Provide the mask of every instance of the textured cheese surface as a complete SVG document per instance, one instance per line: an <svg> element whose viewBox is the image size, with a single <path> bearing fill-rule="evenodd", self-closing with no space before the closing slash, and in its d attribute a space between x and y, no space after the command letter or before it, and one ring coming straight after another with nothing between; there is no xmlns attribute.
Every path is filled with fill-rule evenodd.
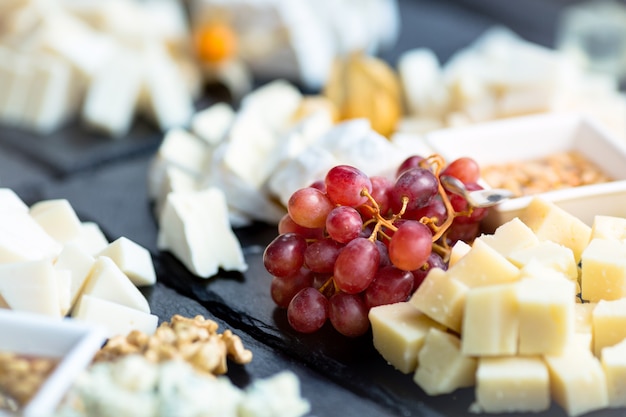
<svg viewBox="0 0 626 417"><path fill-rule="evenodd" d="M626 339L619 343L610 347L603 348L601 352L601 364L606 376L609 405L611 407L626 407Z"/></svg>
<svg viewBox="0 0 626 417"><path fill-rule="evenodd" d="M565 274L571 280L576 281L578 278L578 267L571 249L557 243L550 241L544 241L532 246L523 248L512 251L507 258L515 265L519 267L526 265L532 261Z"/></svg>
<svg viewBox="0 0 626 417"><path fill-rule="evenodd" d="M620 217L601 215L596 215L593 220L590 241L596 238L605 239L611 239L621 241L626 241L626 218Z"/></svg>
<svg viewBox="0 0 626 417"><path fill-rule="evenodd" d="M626 245L620 241L605 239L593 239L584 250L582 254L581 283L582 299L591 302L597 302L601 300L616 300L626 296Z"/></svg>
<svg viewBox="0 0 626 417"><path fill-rule="evenodd" d="M480 235L477 239L489 245L506 258L513 252L538 245L539 240L533 231L517 217L501 225L495 230L493 234Z"/></svg>
<svg viewBox="0 0 626 417"><path fill-rule="evenodd" d="M594 354L599 357L602 349L608 346L612 346L620 342L626 338L626 298L608 301L604 300L600 300L597 304L592 313L592 318L594 341Z"/></svg>
<svg viewBox="0 0 626 417"><path fill-rule="evenodd" d="M459 337L439 329L431 328L428 332L422 348L419 353L418 358L419 364L414 376L414 380L428 395L437 395L450 393L460 388L474 385L477 362L475 358L461 354Z"/></svg>
<svg viewBox="0 0 626 417"><path fill-rule="evenodd" d="M418 365L418 354L431 327L443 329L442 325L432 320L410 303L406 302L377 306L370 309L369 316L373 337L373 344L376 349L387 362L403 373L409 373L414 372Z"/></svg>
<svg viewBox="0 0 626 417"><path fill-rule="evenodd" d="M574 328L575 332L582 333L592 333L593 329L592 318L593 309L596 307L597 303L575 303L574 308Z"/></svg>

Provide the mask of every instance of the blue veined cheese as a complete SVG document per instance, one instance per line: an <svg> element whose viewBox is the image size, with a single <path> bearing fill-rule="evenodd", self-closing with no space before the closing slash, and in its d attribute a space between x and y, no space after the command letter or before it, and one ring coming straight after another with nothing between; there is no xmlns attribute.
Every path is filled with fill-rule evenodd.
<svg viewBox="0 0 626 417"><path fill-rule="evenodd" d="M77 214L67 199L52 199L38 202L32 205L29 212L31 217L53 238L62 244L76 238L79 234L82 226Z"/></svg>
<svg viewBox="0 0 626 417"><path fill-rule="evenodd" d="M125 273L133 284L137 286L144 286L156 284L156 273L150 252L144 247L125 237L121 237L112 242L96 256L106 256L113 260L120 270Z"/></svg>
<svg viewBox="0 0 626 417"><path fill-rule="evenodd" d="M194 192L177 192L169 194L159 220L159 233L157 242L159 249L171 251L193 274L204 278L208 278L216 274L220 268L227 270L246 271L248 267L244 258L241 246L230 225L226 200L224 193L218 188L208 188L203 190Z"/></svg>
<svg viewBox="0 0 626 417"><path fill-rule="evenodd" d="M95 297L103 299L135 309L145 313L150 313L150 307L145 297L115 263L111 258L104 256L98 256L84 285L84 289L78 299L74 308L79 309L85 295L89 295Z"/></svg>
<svg viewBox="0 0 626 417"><path fill-rule="evenodd" d="M310 411L311 407L308 401L302 398L300 392L300 383L298 377L293 373L289 371L283 371L267 378L254 380L245 390L243 397L240 402L237 411L238 417L299 417L305 415Z"/></svg>
<svg viewBox="0 0 626 417"><path fill-rule="evenodd" d="M56 272L50 260L38 260L36 261L14 262L0 265L0 295L11 309L45 315L53 317L61 317L61 310L59 296L59 289Z"/></svg>

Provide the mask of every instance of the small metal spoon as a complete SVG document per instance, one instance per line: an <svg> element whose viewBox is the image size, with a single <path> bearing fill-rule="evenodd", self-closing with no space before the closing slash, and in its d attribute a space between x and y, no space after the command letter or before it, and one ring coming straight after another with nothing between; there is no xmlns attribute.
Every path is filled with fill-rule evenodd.
<svg viewBox="0 0 626 417"><path fill-rule="evenodd" d="M514 196L511 191L504 189L486 189L482 190L468 191L463 183L457 178L450 176L443 175L439 177L444 188L448 191L461 196L465 198L470 205L481 208L484 207L490 207L496 205L502 201Z"/></svg>

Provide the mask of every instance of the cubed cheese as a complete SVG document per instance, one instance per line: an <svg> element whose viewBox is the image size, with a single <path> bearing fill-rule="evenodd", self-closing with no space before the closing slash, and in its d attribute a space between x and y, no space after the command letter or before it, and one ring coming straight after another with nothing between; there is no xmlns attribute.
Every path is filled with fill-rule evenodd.
<svg viewBox="0 0 626 417"><path fill-rule="evenodd" d="M55 269L57 285L59 300L59 304L60 312L61 316L65 316L70 310L72 305L71 302L71 287L72 275L71 271L67 270L59 269Z"/></svg>
<svg viewBox="0 0 626 417"><path fill-rule="evenodd" d="M448 269L449 276L462 282L469 287L474 287L502 283L515 282L519 277L519 269L489 245L477 239L472 246L472 249L454 265Z"/></svg>
<svg viewBox="0 0 626 417"><path fill-rule="evenodd" d="M472 409L477 411L491 413L536 412L547 410L550 405L550 383L548 369L540 357L526 356L514 356L510 357L496 357L492 358L484 357L479 358L476 376L476 403L472 405Z"/></svg>
<svg viewBox="0 0 626 417"><path fill-rule="evenodd" d="M573 281L577 281L578 277L578 268L572 250L560 244L550 241L544 241L532 246L515 250L509 254L508 259L515 265L520 268L532 261L533 261L562 273Z"/></svg>
<svg viewBox="0 0 626 417"><path fill-rule="evenodd" d="M602 367L606 376L609 407L626 407L626 339L613 346L603 348L601 351L601 361Z"/></svg>
<svg viewBox="0 0 626 417"><path fill-rule="evenodd" d="M533 231L517 217L497 227L493 234L485 234L478 237L477 239L487 244L493 248L506 258L513 252L537 245L539 240Z"/></svg>
<svg viewBox="0 0 626 417"><path fill-rule="evenodd" d="M376 349L387 362L405 374L414 372L418 365L418 355L430 328L444 329L442 325L432 320L410 303L406 302L376 306L371 309L368 316L371 324L373 339L373 344Z"/></svg>
<svg viewBox="0 0 626 417"><path fill-rule="evenodd" d="M592 320L592 316L593 310L596 306L596 303L575 303L574 308L575 321L574 322L574 331L581 333L592 333L593 325Z"/></svg>
<svg viewBox="0 0 626 417"><path fill-rule="evenodd" d="M0 264L0 293L5 302L11 309L47 315L53 317L61 317L61 309L59 297L59 288L55 271L50 260L18 262L4 264Z"/></svg>
<svg viewBox="0 0 626 417"><path fill-rule="evenodd" d="M564 277L559 279L528 278L521 280L517 283L516 295L519 312L519 354L525 355L542 354L557 354L563 351L569 341L574 330L574 310L575 300L573 295L575 286L573 282Z"/></svg>
<svg viewBox="0 0 626 417"><path fill-rule="evenodd" d="M600 300L592 312L592 318L594 345L594 354L599 357L602 349L605 347L612 346L620 342L626 338L626 298L608 301L604 300Z"/></svg>
<svg viewBox="0 0 626 417"><path fill-rule="evenodd" d="M125 273L134 285L139 286L153 285L156 281L156 275L150 252L144 247L125 237L121 237L111 243L96 256L106 256L113 260L120 270Z"/></svg>
<svg viewBox="0 0 626 417"><path fill-rule="evenodd" d="M9 215L10 212L17 211L26 214L29 210L28 206L21 199L12 189L8 188L0 188L0 211L5 215Z"/></svg>
<svg viewBox="0 0 626 417"><path fill-rule="evenodd" d="M518 305L516 295L516 284L510 283L471 288L466 295L463 322L461 348L464 355L483 356L490 356L511 355L517 353L518 335Z"/></svg>
<svg viewBox="0 0 626 417"><path fill-rule="evenodd" d="M418 367L414 375L414 380L428 395L437 395L451 393L459 388L468 387L474 385L477 362L476 358L464 355L461 350L459 337L436 328L431 328L428 332L418 356Z"/></svg>
<svg viewBox="0 0 626 417"><path fill-rule="evenodd" d="M593 220L590 241L596 238L605 239L612 239L620 241L626 241L626 218L622 217L609 216L605 215L596 215Z"/></svg>
<svg viewBox="0 0 626 417"><path fill-rule="evenodd" d="M449 276L444 270L437 268L433 268L428 273L425 279L412 296L409 301L414 306L438 323L459 333L461 332L465 299L467 293L469 289L465 284Z"/></svg>
<svg viewBox="0 0 626 417"><path fill-rule="evenodd" d="M109 244L108 240L100 227L97 223L87 221L81 223L81 229L77 237L69 242L75 244L90 254L94 255L103 249Z"/></svg>
<svg viewBox="0 0 626 417"><path fill-rule="evenodd" d="M46 200L38 202L31 206L30 211L31 216L49 235L60 243L64 243L76 238L81 233L81 222L68 200L64 199L55 199L51 200Z"/></svg>
<svg viewBox="0 0 626 417"><path fill-rule="evenodd" d="M62 249L62 245L50 236L29 214L22 211L16 211L9 214L0 216L0 263L32 260L51 259L55 258Z"/></svg>
<svg viewBox="0 0 626 417"><path fill-rule="evenodd" d="M583 300L594 302L602 300L616 300L626 296L626 245L620 241L605 239L593 239L583 251L581 259L581 296Z"/></svg>
<svg viewBox="0 0 626 417"><path fill-rule="evenodd" d="M463 240L459 240L452 246L448 262L448 267L450 267L457 263L459 259L460 259L465 255L471 250L471 246Z"/></svg>
<svg viewBox="0 0 626 417"><path fill-rule="evenodd" d="M569 248L573 251L576 262L580 261L582 253L589 241L591 233L591 227L575 216L559 207L554 203L538 197L534 197L518 217L533 230L539 239L543 241L548 240L565 246Z"/></svg>
<svg viewBox="0 0 626 417"><path fill-rule="evenodd" d="M55 269L60 270L65 270L70 271L71 275L70 294L70 303L73 306L81 292L95 262L95 258L90 253L86 251L80 246L74 243L67 243L61 252L54 262Z"/></svg>
<svg viewBox="0 0 626 417"><path fill-rule="evenodd" d="M192 132L213 147L225 139L227 133L235 118L235 112L231 105L227 103L220 102L212 105L194 114L191 120L191 128Z"/></svg>
<svg viewBox="0 0 626 417"><path fill-rule="evenodd" d="M165 162L165 167L168 164L173 164L199 179L205 170L210 155L207 145L200 139L186 130L181 128L172 128L166 133L160 146L157 152L157 157Z"/></svg>
<svg viewBox="0 0 626 417"><path fill-rule="evenodd" d="M72 318L78 320L101 326L106 329L107 337L112 337L118 335L127 336L132 330L138 330L151 336L155 331L158 323L158 316L110 301L93 296L87 295L83 295L80 303L77 309L72 312Z"/></svg>

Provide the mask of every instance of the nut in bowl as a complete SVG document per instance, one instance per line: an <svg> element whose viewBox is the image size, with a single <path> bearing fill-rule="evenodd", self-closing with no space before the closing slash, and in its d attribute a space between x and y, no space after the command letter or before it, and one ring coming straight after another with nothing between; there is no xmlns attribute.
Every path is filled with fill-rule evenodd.
<svg viewBox="0 0 626 417"><path fill-rule="evenodd" d="M504 188L512 191L514 196L492 208L483 225L485 232L491 233L500 225L518 216L534 196L539 196L553 202L591 226L594 215L626 216L626 143L608 133L597 121L584 115L568 113L552 113L506 119L464 127L444 129L432 132L425 137L429 146L448 161L467 156L475 159L481 167L481 185L486 188Z"/></svg>

